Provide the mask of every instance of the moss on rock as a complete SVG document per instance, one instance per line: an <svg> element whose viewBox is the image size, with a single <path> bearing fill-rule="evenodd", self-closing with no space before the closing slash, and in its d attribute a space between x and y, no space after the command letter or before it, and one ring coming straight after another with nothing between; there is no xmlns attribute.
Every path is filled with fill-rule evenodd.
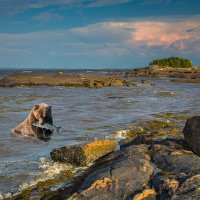
<svg viewBox="0 0 200 200"><path fill-rule="evenodd" d="M99 158L115 150L116 146L117 146L117 142L113 140L98 140L93 142L92 142L81 145L74 145L62 147L57 149L53 149L50 154L53 160L56 161L67 163L76 166L85 166Z"/></svg>

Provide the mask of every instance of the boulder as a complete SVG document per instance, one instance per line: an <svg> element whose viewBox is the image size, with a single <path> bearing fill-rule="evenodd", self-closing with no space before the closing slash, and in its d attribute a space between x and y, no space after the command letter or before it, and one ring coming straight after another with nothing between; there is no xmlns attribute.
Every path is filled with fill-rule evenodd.
<svg viewBox="0 0 200 200"><path fill-rule="evenodd" d="M184 137L187 143L193 152L194 152L199 155L200 155L200 116L196 116L189 118L186 122L184 129L183 128Z"/></svg>
<svg viewBox="0 0 200 200"><path fill-rule="evenodd" d="M75 145L60 147L62 148L53 149L50 154L53 160L56 161L67 163L76 166L85 166L99 158L109 153L114 151L117 145L116 141L112 140L99 140L80 145Z"/></svg>

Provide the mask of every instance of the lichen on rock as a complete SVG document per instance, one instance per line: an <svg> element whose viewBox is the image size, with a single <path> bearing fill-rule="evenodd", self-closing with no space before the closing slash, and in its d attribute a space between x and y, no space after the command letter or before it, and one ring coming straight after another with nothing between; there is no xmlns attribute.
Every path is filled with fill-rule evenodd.
<svg viewBox="0 0 200 200"><path fill-rule="evenodd" d="M56 161L67 163L76 166L85 166L99 158L109 153L114 151L117 145L117 142L113 140L99 140L80 145L74 145L62 147L57 149L53 149L50 154L53 160Z"/></svg>

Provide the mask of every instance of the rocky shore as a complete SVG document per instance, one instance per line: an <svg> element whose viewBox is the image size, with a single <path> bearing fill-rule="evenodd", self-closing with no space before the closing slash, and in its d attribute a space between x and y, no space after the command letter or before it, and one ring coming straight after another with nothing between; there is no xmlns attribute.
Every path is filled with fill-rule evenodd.
<svg viewBox="0 0 200 200"><path fill-rule="evenodd" d="M113 86L118 86L129 85L129 84L125 79L116 77L114 76L100 76L88 75L68 74L61 73L55 74L25 74L21 73L21 74L8 75L0 80L0 87L5 87L26 86L55 86L76 87L82 87L97 88Z"/></svg>
<svg viewBox="0 0 200 200"><path fill-rule="evenodd" d="M200 83L200 67L184 68L161 67L153 65L155 66L151 66L143 68L137 68L133 70L116 72L110 73L106 75L98 75L76 74L61 73L47 74L36 74L28 73L30 74L22 73L10 75L0 79L0 87L30 86L54 86L75 87L80 87L97 88L113 86L126 86L135 85L138 81L134 82L134 80L130 80L130 78L139 77L162 78L171 78L171 81L178 82L196 83ZM145 81L141 83L146 83Z"/></svg>
<svg viewBox="0 0 200 200"><path fill-rule="evenodd" d="M169 78L173 78L173 81L178 82L198 83L200 83L200 67L184 68L183 68L163 67L155 65L151 66L150 66L143 68L137 68L132 71L126 72L126 77L147 77L164 78L162 77Z"/></svg>
<svg viewBox="0 0 200 200"><path fill-rule="evenodd" d="M171 114L165 115L157 115L157 118L170 118L170 120L162 121L160 120L144 122L135 127L130 131L122 132L125 134L123 140L118 140L118 146L116 140L118 132L109 137L114 139L99 140L80 145L67 146L52 150L51 154L52 160L70 164L75 167L80 166L86 166L85 170L78 172L72 176L69 174L62 175L64 185L55 188L55 186L59 182L54 180L44 182L23 191L10 199L41 199L45 200L66 199L75 200L97 199L101 200L108 199L115 199L152 200L157 199L166 200L170 199L177 200L187 200L192 199L196 200L200 198L200 192L199 188L200 184L200 153L199 145L200 141L199 136L200 132L200 117L196 116L187 120L183 132L174 123L177 118L184 120L184 117ZM160 137L158 133L162 133Z"/></svg>

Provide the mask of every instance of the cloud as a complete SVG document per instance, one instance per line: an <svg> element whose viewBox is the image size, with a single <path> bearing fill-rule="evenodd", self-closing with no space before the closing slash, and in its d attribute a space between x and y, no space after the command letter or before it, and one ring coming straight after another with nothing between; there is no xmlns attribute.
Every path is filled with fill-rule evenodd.
<svg viewBox="0 0 200 200"><path fill-rule="evenodd" d="M56 21L60 21L64 19L64 16L54 13L46 12L42 12L44 13L40 13L40 14L33 17L34 20L41 22L49 22Z"/></svg>
<svg viewBox="0 0 200 200"><path fill-rule="evenodd" d="M44 31L20 34L0 34L0 50L2 57L1 62L13 62L17 63L19 58L22 63L25 55L27 58L27 62L30 62L35 65L53 63L57 64L69 63L73 63L77 65L83 65L92 63L97 65L104 64L116 65L117 63L127 65L135 62L136 64L147 62L151 59L156 57L172 55L179 55L185 57L192 57L199 61L200 45L200 16L195 17L173 18L174 19L168 18L159 19L154 18L134 19L128 21L102 22L97 23L81 27L63 30L53 31ZM16 58L10 59L8 58L18 55ZM13 53L17 51L16 55Z"/></svg>
<svg viewBox="0 0 200 200"><path fill-rule="evenodd" d="M0 15L8 16L17 14L25 11L31 9L37 9L46 8L52 6L56 6L60 7L65 6L70 7L79 6L84 7L82 6L89 7L99 7L113 5L117 4L121 4L133 1L134 0L114 0L116 1L110 0L58 0L60 1L56 0L1 0L0 3Z"/></svg>
<svg viewBox="0 0 200 200"><path fill-rule="evenodd" d="M190 46L192 47L191 45L192 43L188 41L199 41L200 39L200 34L199 19L200 17L193 17L195 18L182 19L171 21L173 20L159 20L147 21L133 22L133 26L137 29L137 31L132 33L132 38L129 42L136 45L145 45L150 47L155 46L160 46L165 47L165 49L175 50L174 51L174 52L179 51L187 53L186 49ZM193 30L191 31L187 32L189 31L187 30Z"/></svg>
<svg viewBox="0 0 200 200"><path fill-rule="evenodd" d="M98 7L109 6L118 4L122 4L131 2L134 0L114 0L116 1L110 0L96 0L98 1L94 1L89 4L88 7Z"/></svg>
<svg viewBox="0 0 200 200"><path fill-rule="evenodd" d="M140 5L148 5L161 4L167 5L171 3L173 1L171 0L143 0L142 4Z"/></svg>
<svg viewBox="0 0 200 200"><path fill-rule="evenodd" d="M100 7L111 6L119 4L123 4L132 2L136 2L136 4L141 5L162 4L166 5L170 3L172 0L143 0L139 1L135 0L58 0L9 0L0 0L0 15L5 16L15 15L24 11L32 9L38 9L52 7L52 6L57 7L56 9L64 7L65 8L78 7L85 8L89 8Z"/></svg>

